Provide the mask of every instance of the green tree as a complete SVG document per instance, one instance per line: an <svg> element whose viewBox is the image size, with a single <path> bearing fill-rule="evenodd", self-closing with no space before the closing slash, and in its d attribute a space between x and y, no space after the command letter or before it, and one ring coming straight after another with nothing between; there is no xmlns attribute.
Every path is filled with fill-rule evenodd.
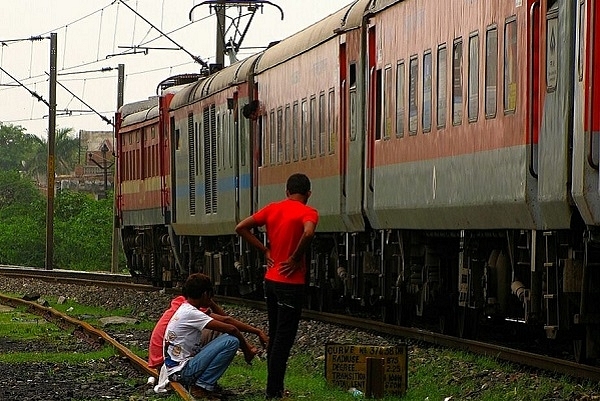
<svg viewBox="0 0 600 401"><path fill-rule="evenodd" d="M45 247L45 216L46 202L42 194L31 180L23 177L17 171L0 171L0 264L11 264L38 267L44 267Z"/></svg>
<svg viewBox="0 0 600 401"><path fill-rule="evenodd" d="M72 128L58 128L55 134L55 173L59 175L67 175L72 173L78 161L79 153L79 140L74 136ZM27 174L38 182L43 181L47 175L48 143L47 138L43 138L35 137L36 144L35 146L36 152L25 163L25 167Z"/></svg>
<svg viewBox="0 0 600 401"><path fill-rule="evenodd" d="M42 195L31 180L23 178L17 171L11 170L7 171L0 171L0 212L11 207L25 211L30 207L37 207L39 202L43 200L43 196Z"/></svg>
<svg viewBox="0 0 600 401"><path fill-rule="evenodd" d="M6 124L0 123L0 171L19 171L23 170L23 163L31 159L38 151L38 142L36 136L26 133L26 129L20 126L15 126L11 124Z"/></svg>
<svg viewBox="0 0 600 401"><path fill-rule="evenodd" d="M57 192L54 210L54 255L53 264L56 268L79 270L108 270L111 266L111 259L113 198L111 194L105 199L97 200L90 194L66 190ZM46 224L46 198L29 178L15 171L0 172L0 264L8 264L41 267L45 266ZM124 256L120 254L120 265L125 266Z"/></svg>
<svg viewBox="0 0 600 401"><path fill-rule="evenodd" d="M55 262L61 269L88 270L110 269L111 263L112 229L112 196L107 197L107 199L95 200L91 194L66 190L62 190L56 198L55 221Z"/></svg>

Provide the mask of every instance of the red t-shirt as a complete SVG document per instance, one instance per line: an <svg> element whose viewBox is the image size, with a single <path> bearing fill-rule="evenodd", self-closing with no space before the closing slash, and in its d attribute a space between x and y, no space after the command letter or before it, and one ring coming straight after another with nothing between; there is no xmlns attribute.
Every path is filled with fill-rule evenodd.
<svg viewBox="0 0 600 401"><path fill-rule="evenodd" d="M163 313L152 332L149 345L148 366L151 368L158 368L164 363L163 350L163 341L166 328L171 318L177 310L187 299L183 296L178 296L172 300L170 308Z"/></svg>
<svg viewBox="0 0 600 401"><path fill-rule="evenodd" d="M302 202L290 199L285 200L269 204L252 216L258 225L265 225L268 239L270 244L270 255L274 262L273 267L269 268L265 274L265 278L272 281L293 284L305 284L306 262L303 257L301 261L301 268L295 271L288 277L279 273L280 264L287 260L294 252L304 232L304 223L309 222L318 223L318 212L313 208L302 203Z"/></svg>

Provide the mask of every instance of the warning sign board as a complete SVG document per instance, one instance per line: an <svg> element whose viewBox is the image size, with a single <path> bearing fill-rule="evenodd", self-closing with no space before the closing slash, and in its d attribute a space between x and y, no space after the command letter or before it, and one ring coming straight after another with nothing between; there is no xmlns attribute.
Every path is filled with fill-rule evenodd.
<svg viewBox="0 0 600 401"><path fill-rule="evenodd" d="M383 379L383 389L386 395L403 395L407 390L408 354L406 345L387 346L351 345L330 343L326 345L325 360L325 375L328 383L346 389L354 387L364 392L367 387L367 382ZM373 379L373 375L369 376L367 360L374 358L383 361L383 375Z"/></svg>

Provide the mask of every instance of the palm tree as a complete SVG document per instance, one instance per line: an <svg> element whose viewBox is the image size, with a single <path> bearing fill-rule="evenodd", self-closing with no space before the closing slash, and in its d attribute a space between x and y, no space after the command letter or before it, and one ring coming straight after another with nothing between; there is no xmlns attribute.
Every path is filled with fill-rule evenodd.
<svg viewBox="0 0 600 401"><path fill-rule="evenodd" d="M55 173L59 175L71 174L75 166L78 162L79 141L76 137L72 136L73 128L60 128L56 130L55 139ZM47 174L48 152L48 143L46 138L42 138L35 136L36 142L34 155L29 159L25 161L24 165L26 174L34 179L38 182L45 182Z"/></svg>

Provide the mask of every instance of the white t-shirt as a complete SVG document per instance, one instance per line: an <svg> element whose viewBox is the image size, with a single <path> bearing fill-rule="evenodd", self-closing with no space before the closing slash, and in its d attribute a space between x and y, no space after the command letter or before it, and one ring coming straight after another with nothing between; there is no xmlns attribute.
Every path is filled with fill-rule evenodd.
<svg viewBox="0 0 600 401"><path fill-rule="evenodd" d="M185 301L175 313L169 322L166 329L164 339L164 348L166 351L164 365L166 369L167 376L179 371L183 368L186 362L200 351L201 347L201 333L206 324L213 319Z"/></svg>

